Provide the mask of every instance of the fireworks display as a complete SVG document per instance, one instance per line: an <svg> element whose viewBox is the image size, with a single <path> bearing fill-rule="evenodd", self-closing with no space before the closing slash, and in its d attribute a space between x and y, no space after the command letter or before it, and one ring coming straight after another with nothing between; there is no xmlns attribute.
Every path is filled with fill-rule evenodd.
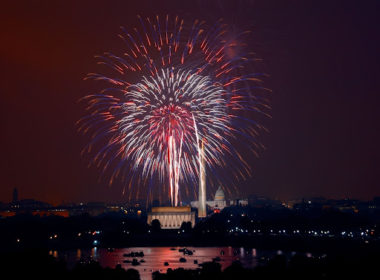
<svg viewBox="0 0 380 280"><path fill-rule="evenodd" d="M118 56L107 52L99 58L100 63L109 66L113 72L109 75L90 73L86 78L103 81L104 89L98 93L86 96L82 99L87 103L88 114L78 121L79 131L89 135L91 140L83 152L95 153L92 163L102 168L103 172L110 170L110 185L116 179L120 179L130 194L135 193L137 197L139 192L146 185L150 193L152 182L160 182L161 192L166 193L174 206L179 204L181 195L188 195L198 183L200 168L200 146L204 146L204 159L208 174L209 184L223 184L223 177L244 178L250 175L250 166L243 158L240 149L251 150L254 154L261 146L257 141L257 137L262 127L253 116L260 114L266 115L269 108L265 96L255 93L260 91L260 73L250 73L251 66L254 61L252 54L243 52L245 46L237 39L242 34L230 37L227 28L220 20L213 27L197 20L188 26L180 17L168 17L138 18L140 22L139 26L129 31L124 29L120 36L125 44L124 54Z"/></svg>

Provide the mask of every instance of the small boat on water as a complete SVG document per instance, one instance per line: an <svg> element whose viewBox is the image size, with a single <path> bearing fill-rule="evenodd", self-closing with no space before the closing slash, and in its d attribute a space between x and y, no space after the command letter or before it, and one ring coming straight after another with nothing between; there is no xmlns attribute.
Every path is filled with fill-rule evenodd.
<svg viewBox="0 0 380 280"><path fill-rule="evenodd" d="M221 258L217 256L218 257L216 257L212 259L214 262L218 262L221 261Z"/></svg>
<svg viewBox="0 0 380 280"><path fill-rule="evenodd" d="M132 261L128 260L123 260L123 263L132 263Z"/></svg>
<svg viewBox="0 0 380 280"><path fill-rule="evenodd" d="M194 260L194 264L198 264L198 260Z"/></svg>
<svg viewBox="0 0 380 280"><path fill-rule="evenodd" d="M139 263L137 259L133 259L132 261L132 265L135 266L140 265L140 261Z"/></svg>
<svg viewBox="0 0 380 280"><path fill-rule="evenodd" d="M220 253L222 255L226 254L225 253L224 250L221 250Z"/></svg>
<svg viewBox="0 0 380 280"><path fill-rule="evenodd" d="M140 263L145 263L145 261L146 260L142 259L141 258Z"/></svg>
<svg viewBox="0 0 380 280"><path fill-rule="evenodd" d="M122 255L125 257L144 257L144 253L142 251L140 252L136 252L126 253Z"/></svg>
<svg viewBox="0 0 380 280"><path fill-rule="evenodd" d="M164 262L164 266L169 266L169 263L168 262Z"/></svg>
<svg viewBox="0 0 380 280"><path fill-rule="evenodd" d="M182 248L177 250L180 252L181 252L186 255L193 255L193 251L190 250L186 248Z"/></svg>
<svg viewBox="0 0 380 280"><path fill-rule="evenodd" d="M181 262L185 262L188 261L184 258L182 257L178 260Z"/></svg>
<svg viewBox="0 0 380 280"><path fill-rule="evenodd" d="M178 249L175 248L170 248L170 250L174 251Z"/></svg>

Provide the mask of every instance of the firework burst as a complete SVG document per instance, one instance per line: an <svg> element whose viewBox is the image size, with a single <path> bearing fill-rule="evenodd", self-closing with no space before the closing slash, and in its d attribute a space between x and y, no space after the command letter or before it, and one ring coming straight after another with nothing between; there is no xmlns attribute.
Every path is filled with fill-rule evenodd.
<svg viewBox="0 0 380 280"><path fill-rule="evenodd" d="M235 178L250 176L250 169L236 146L237 139L254 152L260 147L256 140L259 130L263 128L251 117L253 113L265 114L268 108L266 98L254 94L260 84L259 73L244 73L253 60L246 54L234 52L236 40L226 40L226 26L219 22L208 28L204 22L196 21L190 26L185 25L184 21L176 17L172 20L167 16L161 20L158 16L154 19L138 17L141 26L128 33L124 28L120 36L126 45L125 53L121 56L107 53L100 57L100 63L105 64L113 69L115 73L108 76L100 74L90 73L87 78L104 81L110 85L97 94L89 95L83 98L87 103L88 115L78 121L79 131L90 135L91 140L83 152L91 152L94 147L98 147L92 162L104 171L111 169L110 184L117 178L121 179L130 193L138 194L139 190L150 181L161 182L173 205L178 205L181 193L188 194L191 187L197 185L200 167L200 144L204 145L204 158L209 174L214 174L208 182L220 184L223 180L220 171L227 168Z"/></svg>

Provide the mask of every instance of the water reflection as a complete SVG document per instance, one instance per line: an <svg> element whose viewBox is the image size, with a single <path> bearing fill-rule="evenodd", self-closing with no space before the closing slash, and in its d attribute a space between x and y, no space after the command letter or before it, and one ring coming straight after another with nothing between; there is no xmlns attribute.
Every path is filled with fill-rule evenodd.
<svg viewBox="0 0 380 280"><path fill-rule="evenodd" d="M175 269L181 267L188 269L197 269L201 263L215 260L219 262L224 270L234 261L240 261L244 267L253 267L257 265L257 253L255 249L245 251L245 248L219 247L187 247L187 250L192 252L185 254L179 251L180 247L138 247L110 250L95 247L88 250L82 249L66 252L65 253L67 263L72 269L78 260L85 259L92 259L99 262L101 266L113 268L119 264L125 269L133 268L138 270L142 280L151 280L153 271L166 272L168 268ZM132 252L143 252L145 256L133 257L125 257L124 254L128 254ZM133 266L132 259L136 259L141 264ZM185 262L180 261L181 258L185 258Z"/></svg>
<svg viewBox="0 0 380 280"><path fill-rule="evenodd" d="M240 249L240 255L243 256L244 256L244 249L242 246Z"/></svg>
<svg viewBox="0 0 380 280"><path fill-rule="evenodd" d="M96 260L98 257L98 248L97 247L93 247L91 250L91 258Z"/></svg>
<svg viewBox="0 0 380 280"><path fill-rule="evenodd" d="M174 269L181 267L187 269L198 269L199 265L205 262L216 261L221 264L222 270L228 267L235 261L240 261L243 266L247 268L253 268L260 263L263 264L276 255L282 254L288 257L294 256L297 252L284 252L280 250L268 251L259 250L240 247L241 248L225 247L187 247L185 254L182 247L136 247L130 248L110 249L93 247L92 249L82 249L63 251L50 250L49 255L62 258L67 262L69 270L76 265L78 261L84 261L85 263L92 260L99 262L102 267L107 267L114 268L119 264L125 269L133 268L139 271L141 280L152 280L152 272L157 271L165 273L169 268ZM130 256L131 252L143 252L145 255ZM310 252L303 254L308 257L314 257ZM181 258L185 258L185 262L180 261ZM134 263L132 259L137 259ZM129 257L125 256L129 254Z"/></svg>
<svg viewBox="0 0 380 280"><path fill-rule="evenodd" d="M49 253L49 255L53 256L54 258L58 258L58 251L56 250L50 250Z"/></svg>
<svg viewBox="0 0 380 280"><path fill-rule="evenodd" d="M81 249L77 249L76 258L76 259L78 262L81 258L82 253Z"/></svg>

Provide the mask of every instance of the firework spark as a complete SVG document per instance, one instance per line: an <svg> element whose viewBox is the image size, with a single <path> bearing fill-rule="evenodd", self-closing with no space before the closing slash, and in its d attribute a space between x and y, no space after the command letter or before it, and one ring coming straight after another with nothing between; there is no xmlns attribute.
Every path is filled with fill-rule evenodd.
<svg viewBox="0 0 380 280"><path fill-rule="evenodd" d="M181 192L188 192L189 187L181 191L178 185L196 186L199 176L200 144L204 145L204 158L207 167L216 175L218 169L229 168L236 177L244 177L250 174L250 169L233 142L241 138L244 144L255 151L259 145L256 140L259 130L263 128L250 117L244 116L249 112L264 114L267 107L265 98L251 94L258 86L260 74L252 73L244 74L252 59L242 54L231 55L231 48L236 47L236 40L225 40L226 26L219 22L209 29L204 22L196 21L189 27L178 17L171 21L168 16L162 19L158 17L152 19L139 17L140 27L128 32L123 29L122 39L126 45L126 51L121 57L108 53L100 57L100 63L110 66L116 73L109 76L92 73L86 77L111 84L97 94L89 95L83 98L87 103L88 115L77 122L80 131L91 136L91 141L83 152L90 152L94 148L99 147L92 162L104 171L111 169L110 185L117 178L121 179L132 193L132 184L145 185L147 179L158 178L160 182L168 186L168 194L173 205L178 205ZM215 181L220 181L218 174Z"/></svg>

